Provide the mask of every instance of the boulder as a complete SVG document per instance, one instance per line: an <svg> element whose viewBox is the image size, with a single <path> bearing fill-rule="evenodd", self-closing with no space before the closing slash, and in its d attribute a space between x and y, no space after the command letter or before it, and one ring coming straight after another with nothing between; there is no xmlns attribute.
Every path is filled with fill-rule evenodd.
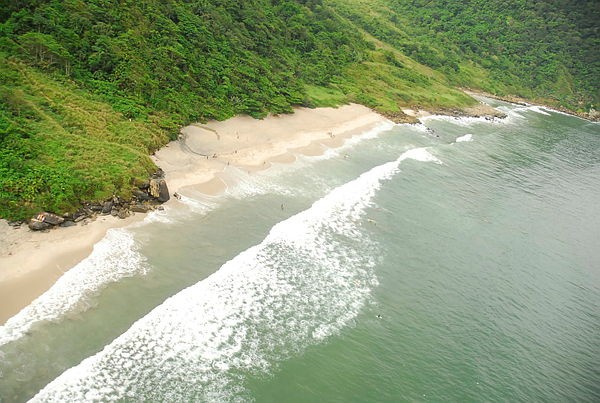
<svg viewBox="0 0 600 403"><path fill-rule="evenodd" d="M157 168L159 169L152 175L152 178L159 179L164 178L165 174L163 170L161 168Z"/></svg>
<svg viewBox="0 0 600 403"><path fill-rule="evenodd" d="M60 224L60 227L67 227L76 226L76 224L75 222L70 220L67 220Z"/></svg>
<svg viewBox="0 0 600 403"><path fill-rule="evenodd" d="M154 178L150 180L150 186L149 191L150 195L157 199L157 200L161 202L167 202L170 198L169 191L165 179L154 179Z"/></svg>
<svg viewBox="0 0 600 403"><path fill-rule="evenodd" d="M120 209L117 214L118 218L123 219L127 218L129 216L129 212L125 209Z"/></svg>
<svg viewBox="0 0 600 403"><path fill-rule="evenodd" d="M135 189L137 190L133 190L133 195L137 200L142 201L147 201L152 199L152 197L147 193L143 191L139 190Z"/></svg>
<svg viewBox="0 0 600 403"><path fill-rule="evenodd" d="M64 218L58 215L51 213L45 212L41 212L43 213L38 214L36 218L36 220L52 225L58 225L65 221Z"/></svg>
<svg viewBox="0 0 600 403"><path fill-rule="evenodd" d="M104 206L99 204L93 204L89 206L89 209L94 212L100 212L102 211Z"/></svg>
<svg viewBox="0 0 600 403"><path fill-rule="evenodd" d="M51 228L51 224L35 219L32 219L31 221L30 219L28 226L31 230L36 231L45 230Z"/></svg>
<svg viewBox="0 0 600 403"><path fill-rule="evenodd" d="M102 210L102 214L109 215L113 207L113 203L112 201L108 201L104 203Z"/></svg>
<svg viewBox="0 0 600 403"><path fill-rule="evenodd" d="M162 178L159 182L159 194L158 201L163 202L169 201L170 197L169 192L166 181Z"/></svg>
<svg viewBox="0 0 600 403"><path fill-rule="evenodd" d="M136 204L132 206L131 207L131 211L141 213L146 213L151 209L147 206L142 204Z"/></svg>

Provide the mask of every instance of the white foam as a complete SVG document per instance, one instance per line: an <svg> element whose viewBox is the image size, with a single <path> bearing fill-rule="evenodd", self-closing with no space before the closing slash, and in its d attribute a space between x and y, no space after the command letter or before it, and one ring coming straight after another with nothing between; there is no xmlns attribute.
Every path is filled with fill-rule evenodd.
<svg viewBox="0 0 600 403"><path fill-rule="evenodd" d="M327 149L322 155L314 156L298 156L302 159L305 159L311 161L325 160L337 157L349 149L367 140L377 138L382 133L391 129L397 125L391 121L387 120L377 124L377 125L371 129L363 133L351 137L345 140L341 146Z"/></svg>
<svg viewBox="0 0 600 403"><path fill-rule="evenodd" d="M164 205L162 210L155 210L147 213L142 222L146 224L159 222L160 223L173 223L173 217L169 213L170 208Z"/></svg>
<svg viewBox="0 0 600 403"><path fill-rule="evenodd" d="M283 172L290 170L296 169L298 166L296 162L289 164L282 164L276 168L272 167L256 174L250 174L236 167L230 167L227 174L228 180L232 185L227 187L225 194L236 199L241 199L257 195L266 194L292 195L292 191L287 187L281 185L273 178L279 176Z"/></svg>
<svg viewBox="0 0 600 403"><path fill-rule="evenodd" d="M558 110L545 106L537 106L538 110L539 109L540 113L547 112L545 113L551 116L551 112L552 113L559 114L563 115L578 119L584 120L588 122L596 124L600 124L600 122L593 122L579 116L569 113Z"/></svg>
<svg viewBox="0 0 600 403"><path fill-rule="evenodd" d="M438 164L443 164L443 162L433 155L425 148L414 148L403 153L398 160L398 163L406 159L411 159L424 162L434 162Z"/></svg>
<svg viewBox="0 0 600 403"><path fill-rule="evenodd" d="M471 142L473 138L473 135L471 134L466 134L457 138L456 138L455 142L457 143L462 142Z"/></svg>
<svg viewBox="0 0 600 403"><path fill-rule="evenodd" d="M426 122L430 120L446 121L459 126L469 126L475 123L493 123L500 122L504 119L494 119L490 120L485 117L467 117L469 116L461 117L457 117L445 115L430 115L419 119L423 122Z"/></svg>
<svg viewBox="0 0 600 403"><path fill-rule="evenodd" d="M197 199L180 194L179 202L187 206L189 210L195 213L206 214L212 210L216 207L216 203L209 201L207 197L202 197Z"/></svg>
<svg viewBox="0 0 600 403"><path fill-rule="evenodd" d="M54 321L60 319L66 314L81 312L89 308L90 298L98 294L100 290L110 283L118 281L123 278L145 273L146 269L143 257L138 253L132 233L124 228L108 230L105 237L95 245L92 252L89 256L63 275L59 279L52 287L0 327L0 346L18 339L24 335L36 324L45 321Z"/></svg>
<svg viewBox="0 0 600 403"><path fill-rule="evenodd" d="M374 269L378 248L361 229L365 211L383 181L398 172L399 164L406 159L439 162L436 158L424 149L413 149L404 153L396 160L373 168L356 179L333 190L306 210L275 225L261 243L246 250L227 262L213 275L168 299L98 353L63 373L35 396L33 401L136 400L191 401L217 401L248 400L244 386L244 374L268 372L279 362L336 333L357 315L377 283Z"/></svg>
<svg viewBox="0 0 600 403"><path fill-rule="evenodd" d="M543 107L535 105L533 106L528 107L528 110L544 115L549 116L551 116L551 114L545 111Z"/></svg>
<svg viewBox="0 0 600 403"><path fill-rule="evenodd" d="M524 112L532 112L540 114L547 116L551 116L551 112L557 112L549 108L537 105L526 104L528 105L521 105L507 106L503 108L509 117L513 117L518 118L525 119Z"/></svg>

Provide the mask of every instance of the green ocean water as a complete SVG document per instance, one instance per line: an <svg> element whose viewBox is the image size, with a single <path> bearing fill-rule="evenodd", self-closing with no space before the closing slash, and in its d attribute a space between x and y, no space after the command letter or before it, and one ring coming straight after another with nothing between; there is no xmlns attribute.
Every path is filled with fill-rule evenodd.
<svg viewBox="0 0 600 403"><path fill-rule="evenodd" d="M135 228L111 231L88 259L69 272L52 290L0 328L0 401L118 401L396 402L403 401L600 401L600 125L535 107L522 107L486 100L509 115L502 121L429 117L422 126L385 126L321 157L299 157L299 161L251 177L232 169L228 174L239 183L223 197L207 198L190 188L180 204L154 216Z"/></svg>

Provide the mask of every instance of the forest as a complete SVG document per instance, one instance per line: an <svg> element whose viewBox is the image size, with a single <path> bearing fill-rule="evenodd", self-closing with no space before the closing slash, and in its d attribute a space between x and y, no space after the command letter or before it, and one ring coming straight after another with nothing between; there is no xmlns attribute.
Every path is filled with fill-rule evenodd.
<svg viewBox="0 0 600 403"><path fill-rule="evenodd" d="M148 155L178 135L179 128L190 123L245 114L255 117L292 112L295 106L318 107L358 102L388 116L402 116L401 107L439 108L468 106L476 102L459 89L470 88L498 95L512 95L582 113L599 104L600 3L592 0L500 1L358 0L162 0L14 0L0 8L0 218L25 219L42 210L62 213L75 211L84 201L100 201L115 195L125 198L156 169Z"/></svg>

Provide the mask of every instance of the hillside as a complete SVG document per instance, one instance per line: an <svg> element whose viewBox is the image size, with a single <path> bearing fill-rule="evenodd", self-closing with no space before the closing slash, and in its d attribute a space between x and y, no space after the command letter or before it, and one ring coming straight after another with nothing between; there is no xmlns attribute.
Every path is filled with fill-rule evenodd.
<svg viewBox="0 0 600 403"><path fill-rule="evenodd" d="M501 95L514 95L583 112L598 104L600 71L597 53L600 43L596 21L600 20L599 4L593 1L562 1L528 2L520 0L458 2L409 0L309 0L189 1L39 0L11 2L0 11L0 217L22 220L43 209L61 213L76 210L83 201L101 201L114 194L128 198L134 185L144 181L156 168L147 155L178 135L178 128L189 123L246 114L259 118L269 113L289 113L294 106L332 106L350 102L360 103L402 120L401 107L441 108L469 106L476 102L457 88L467 87Z"/></svg>

